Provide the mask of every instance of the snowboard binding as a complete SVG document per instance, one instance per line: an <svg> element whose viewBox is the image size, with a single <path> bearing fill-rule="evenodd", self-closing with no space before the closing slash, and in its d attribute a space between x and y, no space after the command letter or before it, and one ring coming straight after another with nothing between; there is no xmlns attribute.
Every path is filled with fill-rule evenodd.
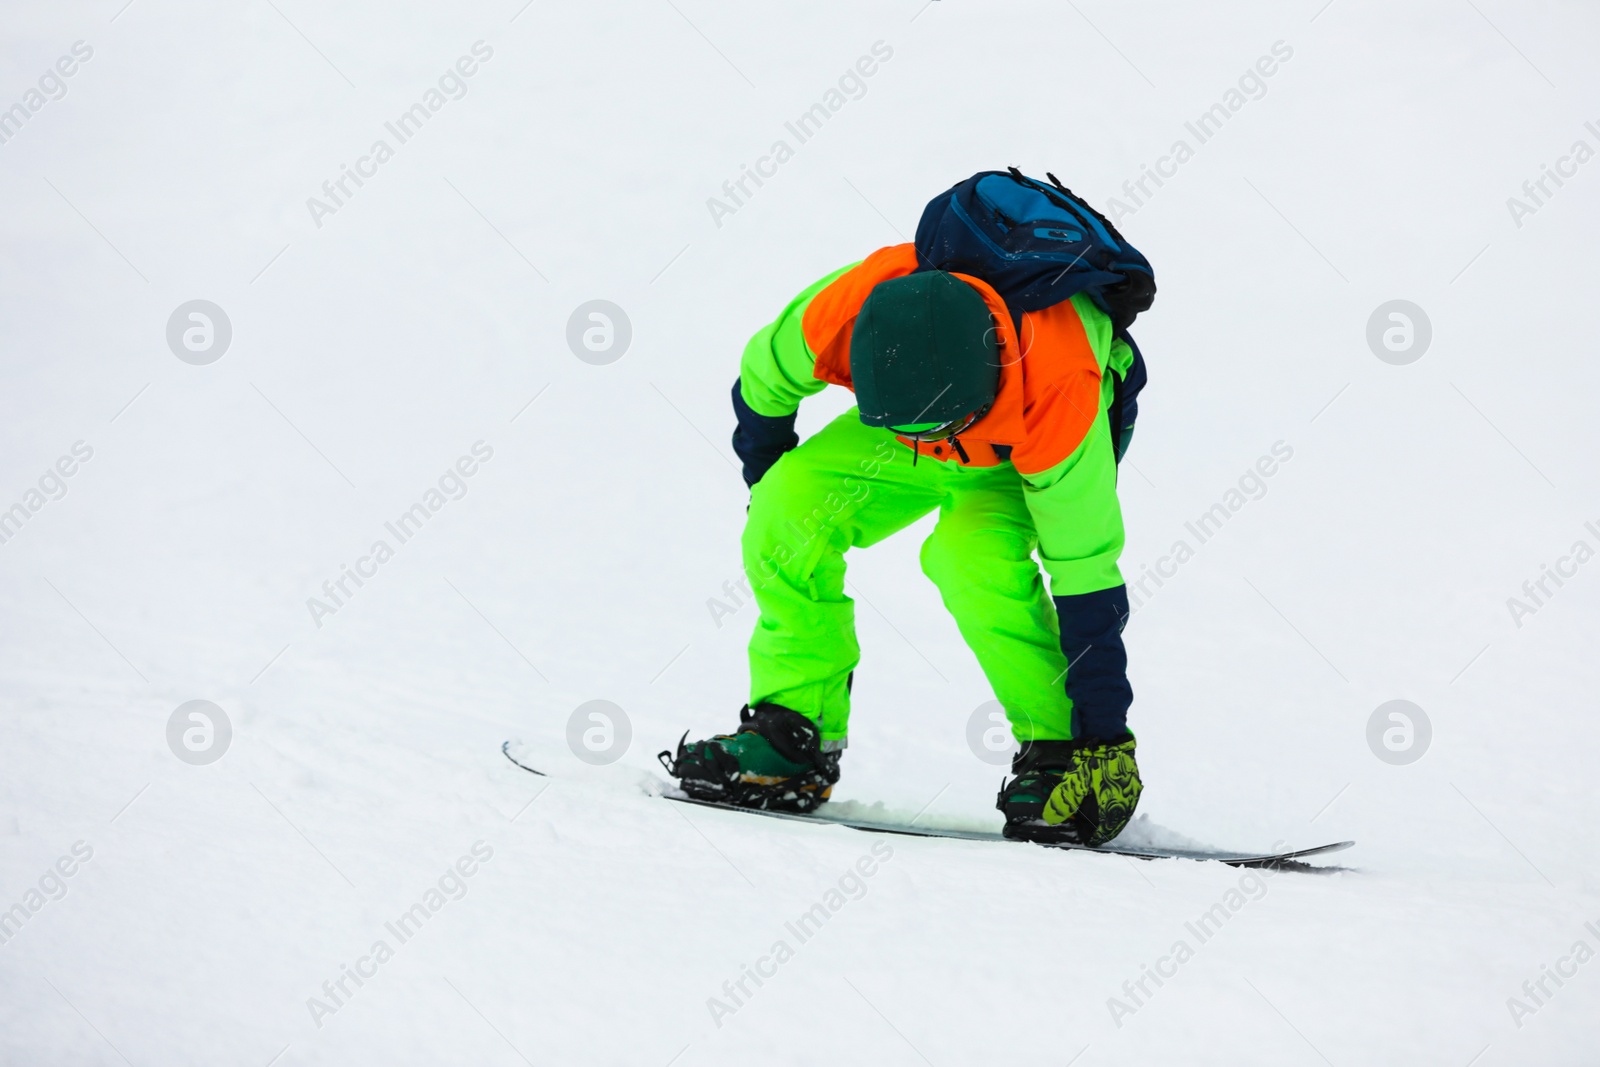
<svg viewBox="0 0 1600 1067"><path fill-rule="evenodd" d="M741 726L732 734L721 734L702 741L688 742L686 730L675 753L665 749L657 757L690 798L748 808L803 813L811 812L828 799L839 776L839 752L822 752L819 727L799 712L774 704L760 704L741 708Z"/></svg>

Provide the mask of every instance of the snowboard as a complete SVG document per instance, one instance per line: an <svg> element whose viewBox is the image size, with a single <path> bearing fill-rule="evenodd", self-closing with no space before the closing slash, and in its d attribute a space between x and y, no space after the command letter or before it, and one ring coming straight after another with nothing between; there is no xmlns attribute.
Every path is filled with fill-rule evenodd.
<svg viewBox="0 0 1600 1067"><path fill-rule="evenodd" d="M1111 844L1096 846L1068 843L1047 843L1020 841L1005 837L1000 832L919 827L904 823L883 822L832 813L825 805L808 814L741 807L714 801L664 793L659 798L672 802L760 817L813 824L834 825L865 832L915 837L1002 843L1013 845L1030 844L1054 850L1087 852L1149 860L1174 859L1221 863L1236 867L1326 870L1299 862L1307 858L1336 852L1353 847L1355 841L1340 841L1289 851L1255 852ZM512 756L509 739L500 750L510 762L525 771L547 777L546 773Z"/></svg>

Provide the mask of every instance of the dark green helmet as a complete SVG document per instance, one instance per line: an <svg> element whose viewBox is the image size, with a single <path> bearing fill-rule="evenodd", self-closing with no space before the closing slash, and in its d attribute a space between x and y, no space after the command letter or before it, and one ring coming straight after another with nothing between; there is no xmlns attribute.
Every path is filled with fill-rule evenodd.
<svg viewBox="0 0 1600 1067"><path fill-rule="evenodd" d="M986 302L972 286L943 271L925 271L881 282L871 290L858 315L851 338L850 370L863 424L901 429L958 424L993 404L999 384L1000 362L996 327Z"/></svg>

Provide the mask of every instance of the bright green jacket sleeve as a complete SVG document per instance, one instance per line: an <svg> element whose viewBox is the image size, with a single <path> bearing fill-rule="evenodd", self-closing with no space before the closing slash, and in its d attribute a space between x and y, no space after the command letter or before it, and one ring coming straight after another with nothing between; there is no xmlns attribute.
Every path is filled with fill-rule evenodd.
<svg viewBox="0 0 1600 1067"><path fill-rule="evenodd" d="M791 415L796 411L801 400L822 390L828 384L814 377L815 354L806 343L803 332L803 316L813 298L836 279L858 264L853 263L822 278L800 293L773 322L755 334L745 347L740 366L740 390L745 403L758 414L770 417Z"/></svg>
<svg viewBox="0 0 1600 1067"><path fill-rule="evenodd" d="M1130 347L1113 337L1111 320L1082 294L1072 299L1102 372L1100 411L1084 441L1063 462L1035 475L1023 475L1025 498L1038 533L1042 562L1050 578L1052 596L1069 596L1111 588L1124 583L1117 562L1124 544L1124 531L1117 492L1117 464L1105 414L1114 396L1114 376L1125 374L1133 359Z"/></svg>

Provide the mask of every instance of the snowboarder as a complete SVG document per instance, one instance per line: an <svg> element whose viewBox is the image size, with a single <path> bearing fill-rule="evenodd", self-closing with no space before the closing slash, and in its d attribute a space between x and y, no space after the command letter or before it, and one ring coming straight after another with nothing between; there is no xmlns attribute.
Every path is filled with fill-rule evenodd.
<svg viewBox="0 0 1600 1067"><path fill-rule="evenodd" d="M1055 180L1040 182L1012 170L976 174L928 204L913 243L886 247L808 287L747 344L731 397L738 422L732 441L752 491L741 551L760 614L749 646L750 696L736 732L680 745L662 761L691 796L751 807L809 812L829 797L846 743L851 681L859 659L852 600L845 593L845 552L878 543L936 509L939 521L921 549L921 564L972 649L1021 747L997 800L1009 838L1100 844L1116 836L1131 818L1142 788L1126 715L1132 699L1121 632L1130 608L1117 561L1125 539L1116 488L1117 465L1131 437L1145 366L1125 328L1154 298L1153 272L1108 221ZM858 405L801 443L794 430L798 403L830 383L853 389Z"/></svg>

